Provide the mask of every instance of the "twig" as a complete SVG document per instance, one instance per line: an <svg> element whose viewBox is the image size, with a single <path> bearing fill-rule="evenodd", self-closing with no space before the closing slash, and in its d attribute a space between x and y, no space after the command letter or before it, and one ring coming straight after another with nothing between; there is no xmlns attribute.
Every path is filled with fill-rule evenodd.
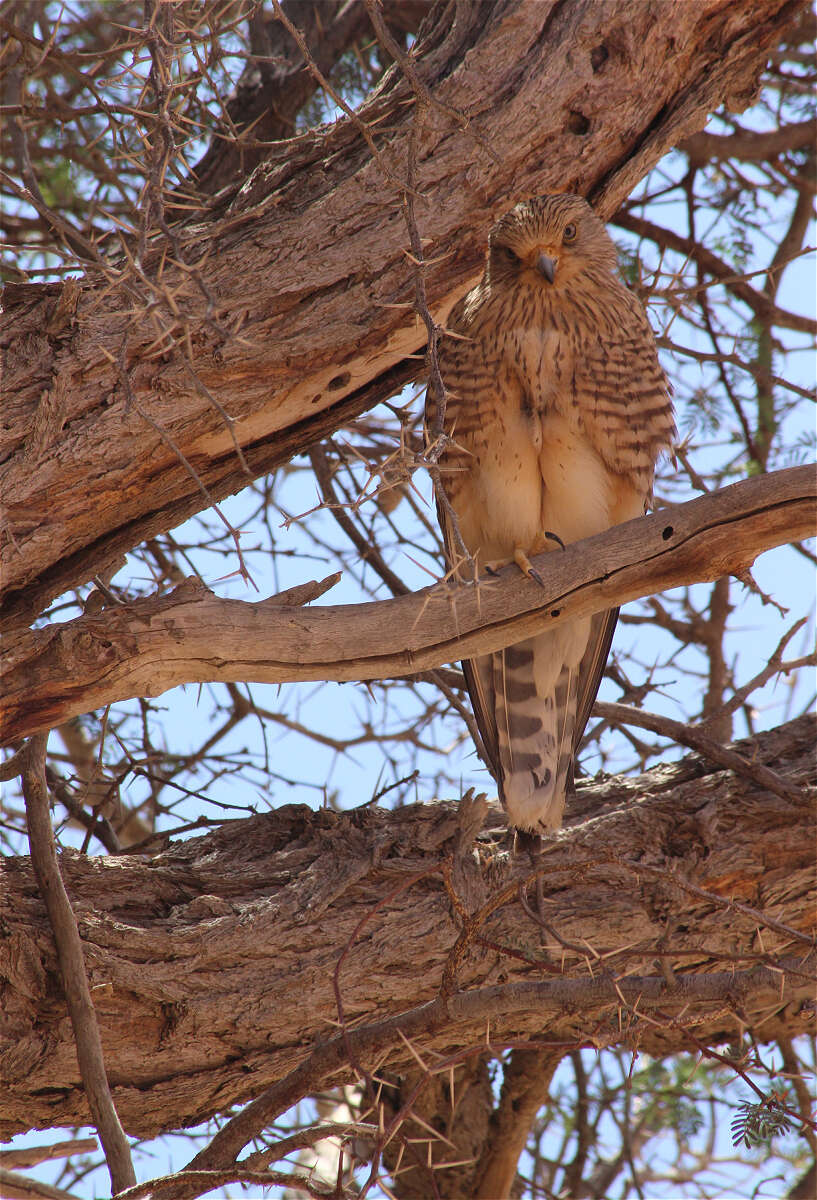
<svg viewBox="0 0 817 1200"><path fill-rule="evenodd" d="M736 273L731 266L706 248L675 232L657 225L626 210L619 210L613 219L615 224L635 234L698 261L705 272L713 277L715 281L726 287L752 310L759 319L767 319L786 328L814 335L816 322L808 316L789 312L778 307L763 293L751 287L746 281L754 275L765 275L769 268L761 268L754 272ZM698 289L686 289L688 295Z"/></svg>
<svg viewBox="0 0 817 1200"><path fill-rule="evenodd" d="M783 1059L784 1077L790 1081L796 1096L803 1126L802 1132L811 1149L813 1155L817 1156L817 1140L814 1123L811 1119L812 1105L812 1098L799 1066L798 1060L791 1040L787 1034L779 1034L776 1039Z"/></svg>
<svg viewBox="0 0 817 1200"><path fill-rule="evenodd" d="M76 1195L33 1179L27 1176L0 1166L0 1195L7 1196L13 1195L30 1200L38 1200L41 1196L45 1200L79 1200Z"/></svg>
<svg viewBox="0 0 817 1200"><path fill-rule="evenodd" d="M363 561L368 563L395 596L408 594L410 590L407 586L383 560L376 546L365 538L345 511L334 487L331 467L323 445L314 445L309 452L310 461L319 486L324 504L358 552Z"/></svg>
<svg viewBox="0 0 817 1200"><path fill-rule="evenodd" d="M770 791L784 799L802 802L803 790L762 764L754 763L708 736L699 729L660 715L643 711L624 704L596 701L593 712L610 721L632 724L673 740L696 751L709 760L756 784L760 788Z"/></svg>
<svg viewBox="0 0 817 1200"><path fill-rule="evenodd" d="M339 1197L334 1186L295 1172L268 1171L264 1172L245 1170L241 1164L225 1170L183 1170L168 1176L156 1178L130 1188L115 1198L118 1200L189 1200L233 1183L253 1184L268 1187L274 1186L301 1191L320 1200Z"/></svg>
<svg viewBox="0 0 817 1200"><path fill-rule="evenodd" d="M299 1130L290 1136L282 1139L242 1159L241 1166L248 1171L264 1170L272 1161L278 1161L294 1151L312 1146L315 1142L328 1138L334 1138L344 1142L355 1138L374 1139L379 1133L378 1126L370 1123L338 1121Z"/></svg>
<svg viewBox="0 0 817 1200"><path fill-rule="evenodd" d="M382 0L365 0L365 6L379 43L399 66L409 83L418 102L448 117L457 124L461 131L469 134L497 165L501 165L502 159L482 134L472 128L470 118L455 107L441 101L434 96L420 76L411 53L405 53L391 34L382 16L381 9Z"/></svg>
<svg viewBox="0 0 817 1200"><path fill-rule="evenodd" d="M705 725L713 718L725 714L732 714L742 707L754 690L764 686L774 675L787 674L805 667L817 665L817 654L810 653L793 660L783 661L783 652L791 639L808 621L808 617L802 617L786 631L773 652L764 668L745 684L736 690L733 695L720 709L710 715Z"/></svg>
<svg viewBox="0 0 817 1200"><path fill-rule="evenodd" d="M726 910L738 912L750 919L754 923L768 928L791 940L799 942L813 949L817 946L817 939L772 918L760 911L734 899L721 896L716 893L699 887L681 876L674 871L632 861L623 857L616 857L613 861L638 875L643 875L668 881L688 893Z"/></svg>
<svg viewBox="0 0 817 1200"><path fill-rule="evenodd" d="M398 177L388 166L373 139L370 128L333 87L320 70L311 54L302 32L288 19L281 6L279 0L272 0L274 14L292 36L300 50L307 68L324 91L360 131L371 153L387 180L403 191L407 188L406 182Z"/></svg>
<svg viewBox="0 0 817 1200"><path fill-rule="evenodd" d="M77 1059L90 1111L104 1149L114 1195L136 1183L129 1145L114 1106L105 1070L101 1038L90 991L78 928L60 873L50 816L45 771L47 734L40 734L31 739L28 764L22 775L32 865L53 931L67 1005L76 1043Z"/></svg>

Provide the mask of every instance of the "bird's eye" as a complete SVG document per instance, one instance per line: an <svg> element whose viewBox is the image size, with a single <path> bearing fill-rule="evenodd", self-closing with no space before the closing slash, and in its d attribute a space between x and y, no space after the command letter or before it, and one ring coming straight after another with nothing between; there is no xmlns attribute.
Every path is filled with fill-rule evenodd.
<svg viewBox="0 0 817 1200"><path fill-rule="evenodd" d="M571 242L576 239L577 232L576 225L570 222L565 228L563 234L563 242Z"/></svg>
<svg viewBox="0 0 817 1200"><path fill-rule="evenodd" d="M520 261L519 257L508 245L502 245L500 248L504 257L509 264L518 264Z"/></svg>

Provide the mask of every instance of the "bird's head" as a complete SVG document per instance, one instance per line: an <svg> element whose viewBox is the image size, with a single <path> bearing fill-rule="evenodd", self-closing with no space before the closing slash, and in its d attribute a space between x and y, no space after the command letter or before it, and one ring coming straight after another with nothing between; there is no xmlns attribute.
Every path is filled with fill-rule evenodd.
<svg viewBox="0 0 817 1200"><path fill-rule="evenodd" d="M490 284L514 283L521 280L549 289L560 289L592 267L597 271L613 271L616 265L616 249L604 226L584 199L573 194L560 193L542 195L519 203L499 220L490 232L487 270Z"/></svg>

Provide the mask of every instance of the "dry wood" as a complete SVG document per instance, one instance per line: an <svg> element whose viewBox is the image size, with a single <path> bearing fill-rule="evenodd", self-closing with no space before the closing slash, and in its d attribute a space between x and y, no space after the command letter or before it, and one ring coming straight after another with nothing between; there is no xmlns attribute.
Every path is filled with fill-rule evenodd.
<svg viewBox="0 0 817 1200"><path fill-rule="evenodd" d="M359 111L379 150L374 159L353 119L281 144L241 191L237 190L196 225L179 226L175 237L188 262L180 269L156 242L140 276L112 267L63 285L8 287L1 345L7 350L3 431L5 619L18 624L36 615L50 598L102 571L139 541L175 524L280 463L392 391L417 371L408 356L422 348L426 336L411 310L414 278L398 208L415 99L397 68ZM749 101L765 58L804 7L799 0L699 0L694 4L631 4L631 0L501 1L492 5L458 3L415 52L417 68L432 99L417 156L417 216L429 263L424 279L431 308L438 320L478 274L487 227L512 198L549 189L573 189L591 197L607 218L664 152L699 129L721 102L740 109ZM213 309L190 272L205 274Z"/></svg>
<svg viewBox="0 0 817 1200"><path fill-rule="evenodd" d="M217 598L192 580L165 597L142 599L64 624L7 638L3 674L0 737L7 743L113 701L140 695L155 696L178 684L199 681L361 680L406 675L504 646L553 625L671 587L743 571L762 550L810 535L814 526L815 471L807 465L748 480L536 558L546 588L525 579L515 566L473 585L442 584L411 595L369 604L296 609L271 600L254 604Z"/></svg>
<svg viewBox="0 0 817 1200"><path fill-rule="evenodd" d="M75 1195L59 1188L54 1187L7 1168L0 1166L0 1185L2 1192L3 1200L54 1200L76 1200Z"/></svg>
<svg viewBox="0 0 817 1200"><path fill-rule="evenodd" d="M76 1046L76 1057L91 1117L103 1146L111 1180L112 1195L136 1183L129 1146L111 1098L98 1024L90 991L81 941L72 909L61 878L51 818L45 771L47 737L40 735L29 742L28 761L22 773L31 861L39 892L45 905L53 934L61 980Z"/></svg>
<svg viewBox="0 0 817 1200"><path fill-rule="evenodd" d="M98 1149L98 1143L95 1137L77 1138L41 1146L35 1145L0 1151L0 1166L9 1169L34 1166L53 1159L66 1158L73 1154L86 1153Z"/></svg>
<svg viewBox="0 0 817 1200"><path fill-rule="evenodd" d="M813 804L783 800L692 757L633 778L583 783L570 811L574 823L552 841L544 859L543 893L547 918L567 949L532 921L518 902L518 886L531 877L530 859L510 853L500 814L490 805L486 829L472 846L473 830L483 816L482 802L441 802L389 812L367 809L341 814L292 806L228 825L212 835L169 846L155 857L128 855L88 858L64 851L60 868L77 917L117 1111L130 1134L146 1136L197 1121L272 1087L268 1100L276 1111L301 1095L352 1077L342 1038L331 1047L337 1016L332 976L346 947L338 981L350 1035L368 1068L388 1050L389 1071L413 1061L395 1031L398 1024L427 1055L484 1043L488 1016L491 1042L533 1036L540 1046L628 1043L659 1054L685 1048L685 1029L711 1044L748 1026L759 1040L802 1032L813 1022L813 986L806 963L814 942ZM0 1137L28 1128L88 1122L88 1115L65 1009L51 931L28 859L6 859L0 868L0 1007L2 1022ZM813 719L802 719L739 745L739 749L800 786L815 780ZM462 916L488 910L501 892L504 899L475 931L459 961L458 992L437 996L447 959L462 933ZM243 1136L240 1129L217 1146L208 1165L223 1165ZM648 1019L658 1011L668 1014L657 1028Z"/></svg>

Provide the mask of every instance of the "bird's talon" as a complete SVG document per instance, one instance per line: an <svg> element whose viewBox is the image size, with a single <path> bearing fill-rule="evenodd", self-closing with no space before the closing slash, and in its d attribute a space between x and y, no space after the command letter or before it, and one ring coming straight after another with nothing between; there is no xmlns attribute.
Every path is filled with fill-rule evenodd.
<svg viewBox="0 0 817 1200"><path fill-rule="evenodd" d="M545 539L551 540L556 542L560 548L564 550L566 548L565 544L559 535L551 531L545 531L543 535Z"/></svg>

